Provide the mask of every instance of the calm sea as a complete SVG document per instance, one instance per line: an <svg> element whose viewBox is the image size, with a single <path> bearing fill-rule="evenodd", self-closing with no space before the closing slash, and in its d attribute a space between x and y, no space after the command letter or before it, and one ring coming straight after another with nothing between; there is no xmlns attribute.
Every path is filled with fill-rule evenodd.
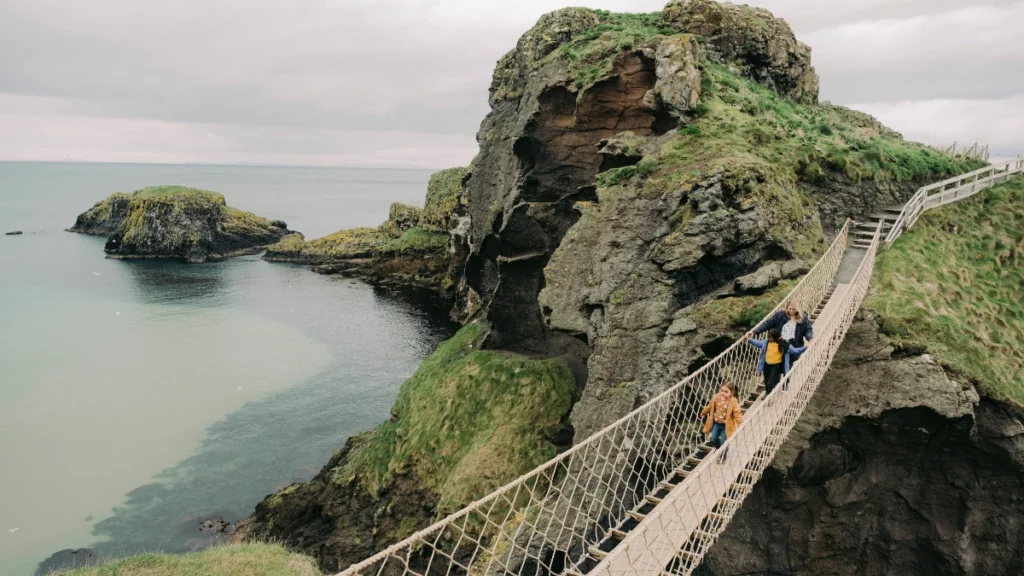
<svg viewBox="0 0 1024 576"><path fill-rule="evenodd" d="M385 418L401 383L451 330L443 306L422 296L381 291L357 281L321 276L299 266L266 263L253 256L204 265L104 259L103 239L63 232L80 213L111 192L134 190L149 185L180 184L222 192L230 205L285 222L312 238L341 228L381 223L392 201L422 205L429 171L255 167L37 163L0 163L0 232L23 230L22 236L0 236L0 576L32 575L40 561L62 548L94 547L100 555L195 549L209 544L212 537L197 530L201 519L221 515L230 520L245 516L267 494L294 481L309 480L351 434L368 429Z"/></svg>

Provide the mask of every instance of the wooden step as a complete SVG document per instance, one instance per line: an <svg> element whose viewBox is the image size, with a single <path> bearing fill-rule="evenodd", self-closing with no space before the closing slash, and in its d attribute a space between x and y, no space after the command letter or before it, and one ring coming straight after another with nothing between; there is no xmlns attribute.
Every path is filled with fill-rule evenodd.
<svg viewBox="0 0 1024 576"><path fill-rule="evenodd" d="M662 502L662 499L652 495L647 495L646 497L645 495L645 500L653 504L658 505Z"/></svg>
<svg viewBox="0 0 1024 576"><path fill-rule="evenodd" d="M641 513L637 511L629 511L628 513L632 518L638 522L642 522L646 517L646 514Z"/></svg>
<svg viewBox="0 0 1024 576"><path fill-rule="evenodd" d="M679 484L668 481L662 481L658 483L658 488L665 489L671 491Z"/></svg>
<svg viewBox="0 0 1024 576"><path fill-rule="evenodd" d="M607 556L607 552L600 550L596 545L590 545L588 549L589 554L595 558L602 560Z"/></svg>
<svg viewBox="0 0 1024 576"><path fill-rule="evenodd" d="M696 458L692 456L691 456L689 457L688 457L686 462L691 464L698 465L702 462L702 458Z"/></svg>
<svg viewBox="0 0 1024 576"><path fill-rule="evenodd" d="M610 532L613 537L620 541L624 540L627 536L627 533L619 529L612 529Z"/></svg>

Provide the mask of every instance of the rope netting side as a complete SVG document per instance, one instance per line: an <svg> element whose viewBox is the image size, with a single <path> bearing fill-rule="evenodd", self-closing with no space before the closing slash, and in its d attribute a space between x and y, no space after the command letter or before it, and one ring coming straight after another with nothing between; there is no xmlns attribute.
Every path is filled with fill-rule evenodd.
<svg viewBox="0 0 1024 576"><path fill-rule="evenodd" d="M589 575L663 574L687 576L693 572L737 511L790 432L826 373L869 288L881 232L879 224L869 249L849 285L840 285L815 327L815 340L769 397L758 402L747 414L744 423L720 450L704 459L689 475L684 482L667 495L656 509L647 516Z"/></svg>
<svg viewBox="0 0 1024 576"><path fill-rule="evenodd" d="M518 574L553 574L591 569L603 555L591 546L604 540L613 531L631 521L660 483L696 453L704 437L700 411L724 382L736 383L742 399L758 387L757 363L760 350L740 340L699 370L619 420L527 474L412 536L345 570L341 575L446 575L507 573ZM790 300L803 310L813 311L829 292L846 248L850 224L849 220L824 255L784 300L764 318L782 309ZM755 411L741 428L754 427Z"/></svg>

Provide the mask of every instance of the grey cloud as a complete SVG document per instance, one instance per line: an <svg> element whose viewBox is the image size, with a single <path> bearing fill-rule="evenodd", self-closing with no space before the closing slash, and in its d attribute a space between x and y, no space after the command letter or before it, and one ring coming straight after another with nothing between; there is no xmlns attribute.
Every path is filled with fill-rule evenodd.
<svg viewBox="0 0 1024 576"><path fill-rule="evenodd" d="M396 150L407 133L429 134L436 146L471 141L487 108L487 90L494 63L541 14L566 4L565 0L359 0L184 0L159 6L135 0L0 0L0 92L34 98L53 113L97 119L82 125L111 127L110 150L122 150L124 139L112 130L129 130L129 119L181 124L183 134L204 134L207 126L233 143L235 153L264 158L304 155L319 162L372 143L381 150ZM799 38L811 44L822 81L822 97L838 103L964 98L997 99L1024 93L1024 77L1010 73L1024 63L1024 48L1015 33L1024 2L1003 0L966 4L959 0L754 0L790 21ZM627 11L659 11L664 0L593 0L590 6ZM948 15L972 9L982 16L962 26ZM424 141L397 154L409 156L432 146ZM355 133L375 131L392 135L370 140ZM0 98L0 114L19 114L23 108L5 110ZM57 127L46 126L45 134L59 134ZM36 122L54 122L39 115ZM55 149L64 145L53 136Z"/></svg>

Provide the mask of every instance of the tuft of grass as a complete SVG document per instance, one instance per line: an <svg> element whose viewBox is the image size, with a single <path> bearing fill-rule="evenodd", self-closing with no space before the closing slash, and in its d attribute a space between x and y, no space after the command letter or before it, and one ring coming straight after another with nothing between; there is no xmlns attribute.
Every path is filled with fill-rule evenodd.
<svg viewBox="0 0 1024 576"><path fill-rule="evenodd" d="M597 182L600 187L609 187L617 185L622 182L631 178L637 173L637 166L626 166L608 170L597 175Z"/></svg>
<svg viewBox="0 0 1024 576"><path fill-rule="evenodd" d="M659 163L657 156L647 156L640 160L640 161L636 166L636 172L641 175L649 175L653 173L657 170Z"/></svg>
<svg viewBox="0 0 1024 576"><path fill-rule="evenodd" d="M449 238L448 234L429 231L415 227L405 231L399 238L388 241L379 248L379 253L402 253L408 251L432 251L443 250L447 248Z"/></svg>
<svg viewBox="0 0 1024 576"><path fill-rule="evenodd" d="M972 380L985 395L1024 407L1024 177L1017 178L982 192L976 197L927 212L912 229L879 256L866 306L879 316L883 330L897 347L917 353L926 351L947 368Z"/></svg>
<svg viewBox="0 0 1024 576"><path fill-rule="evenodd" d="M673 30L662 28L660 21L660 13L614 13L603 10L594 10L600 23L575 36L551 54L547 58L559 58L566 64L580 93L593 84L611 74L615 59L624 52L640 49L655 37L676 34Z"/></svg>
<svg viewBox="0 0 1024 576"><path fill-rule="evenodd" d="M251 576L255 575L272 576L321 576L314 558L290 552L280 545L257 543L246 543L234 545L216 547L199 552L179 555L147 554L112 561L98 567L82 568L57 573L66 576Z"/></svg>
<svg viewBox="0 0 1024 576"><path fill-rule="evenodd" d="M554 456L557 449L548 439L562 428L562 422L577 395L574 376L562 359L539 360L497 351L478 350L484 327L476 322L465 325L456 335L442 344L402 386L392 412L397 416L357 440L346 463L333 471L334 482L347 483L358 477L373 496L397 476L413 473L424 487L439 493L438 515L444 515L497 488Z"/></svg>

